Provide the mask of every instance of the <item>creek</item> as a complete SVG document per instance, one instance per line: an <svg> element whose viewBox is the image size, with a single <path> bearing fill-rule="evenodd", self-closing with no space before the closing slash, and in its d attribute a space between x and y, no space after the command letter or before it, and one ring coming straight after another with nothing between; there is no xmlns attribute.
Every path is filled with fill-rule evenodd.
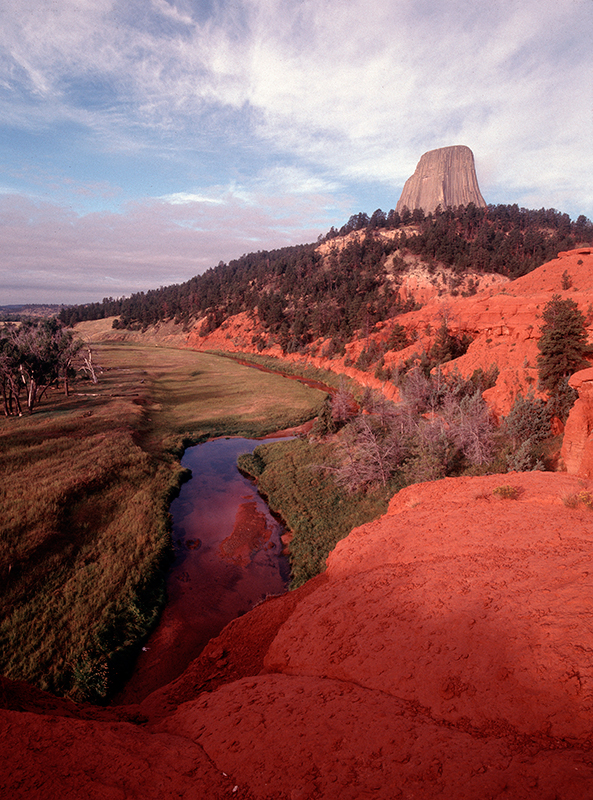
<svg viewBox="0 0 593 800"><path fill-rule="evenodd" d="M139 702L147 695L178 677L211 639L219 634L230 621L245 613L268 596L285 592L291 574L288 559L283 555L281 537L285 529L273 516L253 483L239 472L236 463L239 454L253 451L262 440L224 437L186 449L181 464L192 471L192 478L184 484L170 508L173 520L172 534L175 556L167 578L167 603L158 625L141 653L132 676L115 701L119 705ZM265 442L279 441L278 437Z"/></svg>

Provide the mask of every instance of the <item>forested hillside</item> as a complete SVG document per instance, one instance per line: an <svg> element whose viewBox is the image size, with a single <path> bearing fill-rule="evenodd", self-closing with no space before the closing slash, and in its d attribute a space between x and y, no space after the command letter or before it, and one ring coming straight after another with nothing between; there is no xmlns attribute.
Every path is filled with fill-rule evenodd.
<svg viewBox="0 0 593 800"><path fill-rule="evenodd" d="M412 309L414 298L400 296L398 285L412 255L421 260L431 272L444 265L457 275L497 273L513 278L524 275L565 250L593 242L593 224L582 215L576 222L554 209L532 211L502 204L481 209L472 204L427 215L420 210L355 215L339 230L333 228L316 243L252 253L216 267L183 283L98 303L64 308L59 316L66 324L118 315L117 327L142 329L169 318L185 324L202 318L202 333L217 329L229 316L241 312L256 312L267 333L275 334L284 352L297 352L319 337L332 338L336 351L341 349L359 329L370 330L375 323Z"/></svg>

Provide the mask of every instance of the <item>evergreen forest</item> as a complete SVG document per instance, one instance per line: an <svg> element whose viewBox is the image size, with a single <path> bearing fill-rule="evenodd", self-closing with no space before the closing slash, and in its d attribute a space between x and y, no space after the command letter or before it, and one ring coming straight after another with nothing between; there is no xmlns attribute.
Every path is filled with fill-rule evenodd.
<svg viewBox="0 0 593 800"><path fill-rule="evenodd" d="M584 215L572 222L569 216L553 209L527 210L514 205L492 205L481 209L472 204L424 214L422 209L384 212L379 209L370 216L364 213L354 214L340 230L333 228L316 242L268 251L253 252L214 267L184 283L133 294L126 298L106 298L101 302L62 308L59 317L68 326L80 321L116 316L114 327L141 329L170 319L185 325L202 319L201 334L215 330L229 317L240 312L257 313L267 335L275 336L284 353L302 352L319 337L328 338L335 353L341 351L357 330L369 331L379 322L415 308L413 298L402 299L397 289L399 278L406 271L410 254L420 259L430 272L446 266L460 282L469 274L499 273L514 280L556 256L558 252L593 243L593 225ZM263 350L267 340L261 336L254 344Z"/></svg>

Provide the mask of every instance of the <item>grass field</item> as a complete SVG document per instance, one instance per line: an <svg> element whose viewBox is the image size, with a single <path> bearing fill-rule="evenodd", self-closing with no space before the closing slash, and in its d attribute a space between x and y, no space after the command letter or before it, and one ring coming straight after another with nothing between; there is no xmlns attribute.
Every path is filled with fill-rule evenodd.
<svg viewBox="0 0 593 800"><path fill-rule="evenodd" d="M126 675L141 641L154 624L164 601L164 572L170 552L168 505L183 475L178 460L184 444L219 435L258 436L311 419L323 399L323 394L280 376L262 373L227 359L191 351L126 344L94 345L95 359L103 370L98 384L78 381L69 399L54 390L32 416L0 419L0 579L3 589L0 599L0 671L9 677L26 680L51 691L80 699L103 700Z"/></svg>
<svg viewBox="0 0 593 800"><path fill-rule="evenodd" d="M332 371L315 367L310 364L286 361L272 356L264 356L252 353L237 353L212 350L207 352L245 363L250 363L256 366L289 375L294 375L324 384L329 387L337 388L345 381L355 393L357 388L355 383Z"/></svg>

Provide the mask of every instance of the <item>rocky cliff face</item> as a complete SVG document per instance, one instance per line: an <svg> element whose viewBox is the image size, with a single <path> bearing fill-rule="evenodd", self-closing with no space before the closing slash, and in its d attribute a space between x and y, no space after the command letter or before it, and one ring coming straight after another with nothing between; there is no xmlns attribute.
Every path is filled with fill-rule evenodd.
<svg viewBox="0 0 593 800"><path fill-rule="evenodd" d="M571 410L565 429L562 450L562 456L567 472L571 474L583 477L593 477L593 369L585 369L574 374L569 380L569 385L578 391L578 398Z"/></svg>
<svg viewBox="0 0 593 800"><path fill-rule="evenodd" d="M406 182L396 208L400 214L404 206L411 210L422 208L425 213L432 212L440 205L444 209L449 206L467 205L473 203L479 207L487 206L480 191L475 170L474 157L469 147L462 145L457 145L433 150L422 155L414 173Z"/></svg>
<svg viewBox="0 0 593 800"><path fill-rule="evenodd" d="M535 472L443 480L408 487L394 497L385 516L352 532L329 557L327 571L298 590L267 601L229 625L180 678L132 708L88 709L10 684L0 684L0 789L12 798L211 798L236 797L245 800L388 800L411 797L423 800L590 798L593 779L593 695L590 566L593 555L589 508L565 506L563 497L593 488L592 482L568 475ZM496 491L502 483L514 488L514 499L502 499Z"/></svg>

